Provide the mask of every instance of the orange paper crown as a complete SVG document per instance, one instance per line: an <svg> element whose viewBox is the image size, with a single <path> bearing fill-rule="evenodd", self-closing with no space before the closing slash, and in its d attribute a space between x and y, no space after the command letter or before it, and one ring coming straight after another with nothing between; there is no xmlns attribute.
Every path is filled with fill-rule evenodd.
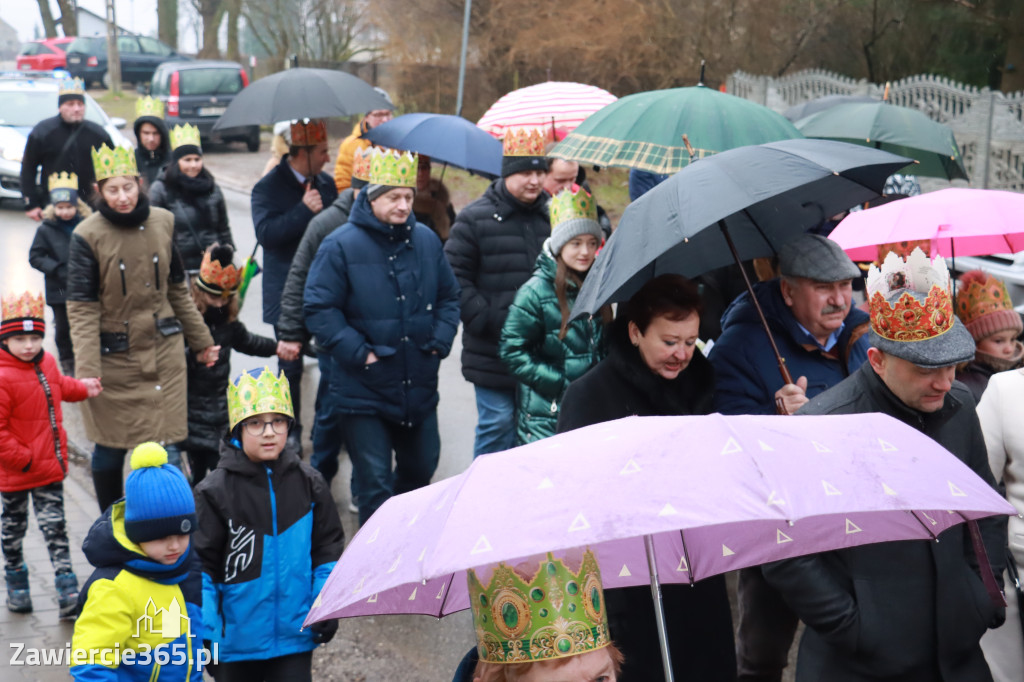
<svg viewBox="0 0 1024 682"><path fill-rule="evenodd" d="M28 291L18 294L8 294L0 298L0 307L2 307L2 321L6 322L10 320L25 319L44 319L44 309L45 303L44 298L41 294L34 296Z"/></svg>
<svg viewBox="0 0 1024 682"><path fill-rule="evenodd" d="M903 342L928 340L945 333L953 327L955 319L948 271L942 258L938 257L930 261L920 249L915 249L905 260L890 251L880 269L873 266L869 271L867 288L870 304L871 329L884 339ZM919 301L912 293L925 294L925 301ZM896 300L889 302L895 294L900 294Z"/></svg>
<svg viewBox="0 0 1024 682"><path fill-rule="evenodd" d="M232 264L223 267L219 260L212 259L211 254L216 245L207 249L201 262L197 284L199 288L215 296L228 296L232 294L239 284L241 277L241 271Z"/></svg>
<svg viewBox="0 0 1024 682"><path fill-rule="evenodd" d="M545 135L537 128L519 128L517 129L507 129L503 139L503 155L515 157L546 157L545 149L546 143Z"/></svg>
<svg viewBox="0 0 1024 682"><path fill-rule="evenodd" d="M291 123L290 129L291 139L291 145L302 147L311 147L327 141L327 133L326 124L323 120L317 119L302 119Z"/></svg>
<svg viewBox="0 0 1024 682"><path fill-rule="evenodd" d="M374 147L367 147L356 150L353 157L352 176L354 178L368 182L370 178L371 161L374 151Z"/></svg>
<svg viewBox="0 0 1024 682"><path fill-rule="evenodd" d="M1013 305L1005 285L1001 280L981 271L972 271L965 274L961 281L956 298L956 311L962 322L967 325L988 314L1004 311L1013 311Z"/></svg>

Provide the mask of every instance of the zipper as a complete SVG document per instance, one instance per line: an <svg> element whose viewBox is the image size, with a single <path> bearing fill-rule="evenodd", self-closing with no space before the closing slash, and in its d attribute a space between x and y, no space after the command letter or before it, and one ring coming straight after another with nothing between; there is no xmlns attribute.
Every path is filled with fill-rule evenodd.
<svg viewBox="0 0 1024 682"><path fill-rule="evenodd" d="M67 466L64 454L62 453L59 430L51 388L47 379L41 368L40 363L36 363L34 367L38 379L44 391L47 401L49 421L54 440L55 453L62 471L67 474Z"/></svg>
<svg viewBox="0 0 1024 682"><path fill-rule="evenodd" d="M273 545L274 545L272 561L274 569L274 612L273 616L274 642L279 639L278 627L279 621L279 596L280 592L276 587L280 585L278 550L278 523L276 505L276 500L272 480L272 472L269 466L265 467L267 474L269 492L270 496Z"/></svg>
<svg viewBox="0 0 1024 682"><path fill-rule="evenodd" d="M155 285L156 290L159 291L160 289L159 259L158 254L154 253L153 258L154 273Z"/></svg>
<svg viewBox="0 0 1024 682"><path fill-rule="evenodd" d="M120 278L121 278L122 292L123 296L127 296L126 277L125 270L127 269L122 258L119 262Z"/></svg>

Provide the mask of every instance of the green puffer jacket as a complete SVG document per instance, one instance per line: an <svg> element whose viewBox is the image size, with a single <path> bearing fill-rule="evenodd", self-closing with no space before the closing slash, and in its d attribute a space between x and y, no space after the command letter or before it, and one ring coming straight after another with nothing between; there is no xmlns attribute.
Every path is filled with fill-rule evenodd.
<svg viewBox="0 0 1024 682"><path fill-rule="evenodd" d="M570 382L580 377L606 355L606 332L600 318L582 318L570 322L565 338L560 340L561 314L555 290L556 263L545 243L532 276L517 292L502 331L498 355L517 381L517 441L521 444L545 438L555 433L561 399ZM578 292L575 286L570 284L567 293L570 310Z"/></svg>

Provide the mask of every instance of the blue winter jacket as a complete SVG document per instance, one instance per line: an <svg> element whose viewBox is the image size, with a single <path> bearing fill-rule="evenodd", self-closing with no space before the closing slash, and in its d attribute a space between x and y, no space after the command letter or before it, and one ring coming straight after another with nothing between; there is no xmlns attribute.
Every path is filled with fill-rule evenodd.
<svg viewBox="0 0 1024 682"><path fill-rule="evenodd" d="M437 383L439 363L449 353L459 322L461 292L435 233L410 216L404 225L390 226L374 217L365 191L355 201L348 222L327 237L316 254L305 286L304 305L307 327L333 359L331 395L340 413L374 415L405 425L418 424L434 410L438 402ZM364 364L371 350L380 359L375 364Z"/></svg>
<svg viewBox="0 0 1024 682"><path fill-rule="evenodd" d="M775 357L748 293L743 293L732 302L722 317L722 335L715 343L709 357L715 371L715 410L724 414L775 414L775 392L784 385ZM869 342L867 333L868 315L855 307L851 307L836 346L831 351L839 360L829 358L819 349L807 350L808 338L782 297L778 278L753 285L755 293L771 329L774 339L794 381L805 375L808 381L806 396L810 399L841 381L858 369L866 361Z"/></svg>
<svg viewBox="0 0 1024 682"><path fill-rule="evenodd" d="M292 260L307 226L315 214L301 202L306 188L297 179L288 162L289 157L285 154L278 165L257 182L251 193L251 214L257 240L263 248L263 321L274 326L280 314L280 299ZM324 208L330 206L338 196L333 180L329 174L322 172L315 179L315 185L321 196Z"/></svg>

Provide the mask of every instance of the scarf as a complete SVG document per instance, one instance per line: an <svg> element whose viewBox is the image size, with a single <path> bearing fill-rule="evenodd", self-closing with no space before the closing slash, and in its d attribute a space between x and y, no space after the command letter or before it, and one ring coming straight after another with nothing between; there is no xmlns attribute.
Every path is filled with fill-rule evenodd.
<svg viewBox="0 0 1024 682"><path fill-rule="evenodd" d="M177 163L171 163L164 172L164 182L178 189L186 200L196 197L209 195L214 190L214 178L204 166L197 177L192 178L182 173Z"/></svg>
<svg viewBox="0 0 1024 682"><path fill-rule="evenodd" d="M148 218L150 213L150 204L148 198L144 193L140 192L136 207L131 211L127 213L121 213L116 211L112 208L104 201L100 200L98 204L98 210L108 221L119 227L137 227L144 223Z"/></svg>

